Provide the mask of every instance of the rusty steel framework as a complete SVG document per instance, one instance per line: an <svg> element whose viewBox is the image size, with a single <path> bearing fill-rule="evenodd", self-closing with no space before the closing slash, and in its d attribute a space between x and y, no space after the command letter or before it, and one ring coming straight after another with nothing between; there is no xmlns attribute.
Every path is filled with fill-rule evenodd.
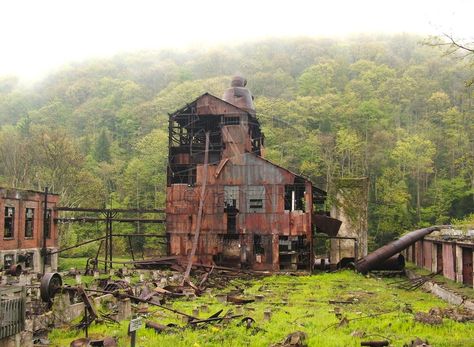
<svg viewBox="0 0 474 347"><path fill-rule="evenodd" d="M314 207L324 205L326 193L316 187L307 179L264 159L264 138L254 107L252 97L243 78L235 76L230 88L226 90L222 99L206 93L169 116L169 156L167 178L166 228L170 243L170 255L189 256L195 262L251 268L257 270L303 269L311 270L313 265L313 255ZM338 231L324 217L317 219L325 224L323 229L330 229L334 235Z"/></svg>
<svg viewBox="0 0 474 347"><path fill-rule="evenodd" d="M114 263L113 258L113 241L114 237L123 237L128 238L130 251L133 261L135 261L131 240L135 237L143 237L168 238L165 234L138 233L130 234L113 234L113 222L126 223L156 223L160 224L166 221L162 218L141 218L140 214L162 214L164 211L160 209L113 209L60 207L54 209L59 212L73 212L92 213L97 216L73 216L75 217L66 216L55 218L55 222L68 223L76 222L85 223L105 222L105 235L89 240L84 241L72 246L63 248L49 254L56 254L94 242L100 242L95 260L95 266L99 262L98 258L102 247L102 242L105 241L104 256L103 262L105 271L112 268ZM140 217L134 218L118 218L117 216L124 213L131 213L136 214ZM168 241L164 242L168 247Z"/></svg>

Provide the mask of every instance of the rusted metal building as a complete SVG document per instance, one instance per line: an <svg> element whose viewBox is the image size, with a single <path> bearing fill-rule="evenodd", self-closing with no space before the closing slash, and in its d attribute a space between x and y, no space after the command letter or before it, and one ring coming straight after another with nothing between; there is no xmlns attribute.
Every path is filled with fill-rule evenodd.
<svg viewBox="0 0 474 347"><path fill-rule="evenodd" d="M39 272L43 270L43 261L42 250L46 245L46 250L53 251L57 250L58 242L57 226L54 220L56 211L54 209L59 200L59 196L55 194L47 194L47 208L45 214L44 207L44 193L35 191L3 188L0 187L0 232L2 236L2 241L0 244L0 266L4 269L9 269L12 265L20 264L23 269L27 268L33 271ZM47 270L57 270L57 255L46 256L46 264ZM46 214L46 223L44 223L44 217Z"/></svg>
<svg viewBox="0 0 474 347"><path fill-rule="evenodd" d="M263 158L264 138L254 107L253 98L246 86L246 80L240 77L234 77L230 88L226 90L222 99L206 93L169 116L169 159L167 179L166 223L170 255L188 255L193 247L195 233L199 233L197 240L194 261L204 263L264 270L311 269L313 262L312 248L313 216L313 207L324 202L326 193L316 187L307 179Z"/></svg>
<svg viewBox="0 0 474 347"><path fill-rule="evenodd" d="M414 263L418 266L426 269L432 272L441 274L445 277L454 281L465 284L470 287L474 287L473 272L474 234L466 234L460 231L445 229L427 236L408 247L404 252L407 260Z"/></svg>

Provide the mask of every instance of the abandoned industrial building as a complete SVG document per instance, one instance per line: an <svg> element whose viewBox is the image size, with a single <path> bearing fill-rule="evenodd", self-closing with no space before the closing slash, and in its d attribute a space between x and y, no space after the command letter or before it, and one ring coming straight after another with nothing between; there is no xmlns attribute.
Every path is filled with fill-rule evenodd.
<svg viewBox="0 0 474 347"><path fill-rule="evenodd" d="M324 202L326 193L312 185L310 181L264 159L264 136L255 112L252 97L243 78L235 77L222 99L206 93L171 115L169 122L169 158L166 215L171 255L187 255L192 247L192 235L200 228L200 233L195 260L203 263L247 267L260 270L311 269L313 261L312 242L314 206L321 206Z"/></svg>
<svg viewBox="0 0 474 347"><path fill-rule="evenodd" d="M27 190L0 188L0 230L2 234L2 241L0 244L0 264L2 268L7 270L14 265L20 265L19 269L29 269L36 272L43 271L43 262L42 251L44 248L49 252L57 250L58 242L57 226L54 220L56 212L55 207L60 197L56 194L47 194L47 208L45 212L44 207L44 196L43 192ZM46 270L53 271L57 270L57 254L46 256Z"/></svg>

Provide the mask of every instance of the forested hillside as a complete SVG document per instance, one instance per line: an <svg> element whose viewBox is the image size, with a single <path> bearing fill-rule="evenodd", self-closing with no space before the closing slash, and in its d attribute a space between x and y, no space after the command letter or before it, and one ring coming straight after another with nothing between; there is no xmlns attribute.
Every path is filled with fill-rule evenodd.
<svg viewBox="0 0 474 347"><path fill-rule="evenodd" d="M64 68L29 89L20 87L13 77L0 77L0 186L40 189L46 186L63 195L63 205L90 207L163 207L166 182L167 140L167 115L206 91L220 97L234 74L239 73L247 78L249 88L255 96L257 114L264 127L267 158L311 178L320 187L330 192L334 178L370 176L370 234L378 244L416 226L446 223L474 212L474 123L473 88L465 85L474 72L465 62L452 56L444 57L438 49L418 44L423 38L406 35L355 38L343 40L321 39L296 39L270 40L200 51L162 51L125 54L109 59L90 61Z"/></svg>

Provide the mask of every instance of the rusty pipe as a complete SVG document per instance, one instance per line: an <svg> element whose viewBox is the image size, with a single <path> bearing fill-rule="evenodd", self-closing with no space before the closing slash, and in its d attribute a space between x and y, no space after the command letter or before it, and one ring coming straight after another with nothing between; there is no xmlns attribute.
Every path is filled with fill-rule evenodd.
<svg viewBox="0 0 474 347"><path fill-rule="evenodd" d="M449 227L450 226L433 226L426 228L416 230L402 236L398 239L391 242L379 248L365 257L356 262L355 268L359 272L366 273L377 266L414 243L434 231Z"/></svg>
<svg viewBox="0 0 474 347"><path fill-rule="evenodd" d="M376 264L371 270L387 271L400 271L404 269L405 267L405 260L404 256L400 253L398 253L393 256L387 259L381 263Z"/></svg>

